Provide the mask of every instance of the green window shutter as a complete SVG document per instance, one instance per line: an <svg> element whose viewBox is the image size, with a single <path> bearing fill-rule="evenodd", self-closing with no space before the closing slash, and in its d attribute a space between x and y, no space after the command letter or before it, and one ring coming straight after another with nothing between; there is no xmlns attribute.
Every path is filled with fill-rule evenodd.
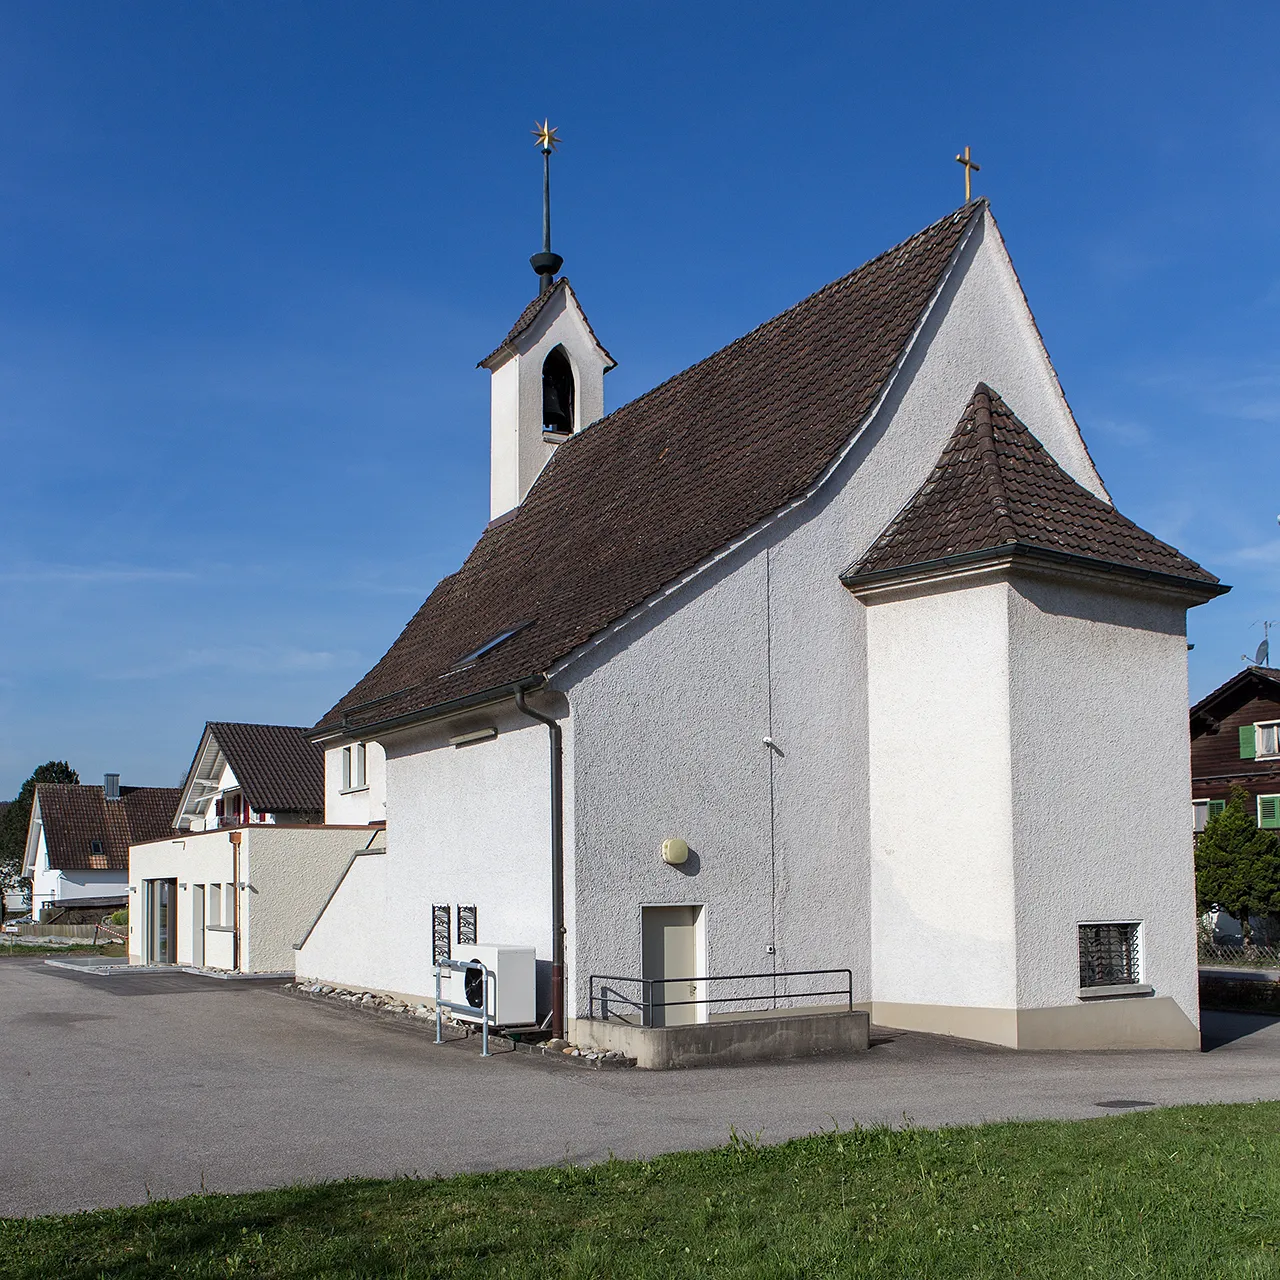
<svg viewBox="0 0 1280 1280"><path fill-rule="evenodd" d="M1280 828L1280 795L1258 796L1258 806L1259 826L1263 828Z"/></svg>
<svg viewBox="0 0 1280 1280"><path fill-rule="evenodd" d="M1212 818L1222 813L1226 806L1226 801L1221 799L1208 801L1207 817Z"/></svg>
<svg viewBox="0 0 1280 1280"><path fill-rule="evenodd" d="M1241 725L1239 729L1240 758L1245 759L1254 759L1256 755L1255 738L1255 727L1251 725Z"/></svg>

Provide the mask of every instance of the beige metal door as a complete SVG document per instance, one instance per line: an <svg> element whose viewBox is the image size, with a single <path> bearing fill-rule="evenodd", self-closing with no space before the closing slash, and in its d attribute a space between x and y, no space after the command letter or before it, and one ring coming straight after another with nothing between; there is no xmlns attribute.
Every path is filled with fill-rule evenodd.
<svg viewBox="0 0 1280 1280"><path fill-rule="evenodd" d="M673 1026L703 1021L705 1013L701 1005L684 1003L698 998L698 937L700 907L688 906L642 907L642 974L653 982L648 989L653 1003L649 1026Z"/></svg>
<svg viewBox="0 0 1280 1280"><path fill-rule="evenodd" d="M192 885L192 965L203 969L205 961L205 884Z"/></svg>

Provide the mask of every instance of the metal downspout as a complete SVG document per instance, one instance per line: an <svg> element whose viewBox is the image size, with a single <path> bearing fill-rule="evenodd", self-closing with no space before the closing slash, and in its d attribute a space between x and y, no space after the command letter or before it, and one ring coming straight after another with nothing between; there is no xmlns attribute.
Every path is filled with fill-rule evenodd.
<svg viewBox="0 0 1280 1280"><path fill-rule="evenodd" d="M232 968L234 972L240 972L240 947L241 939L240 916L240 851L243 832L239 830L233 830L227 834L233 849L233 963Z"/></svg>
<svg viewBox="0 0 1280 1280"><path fill-rule="evenodd" d="M552 924L553 944L551 977L552 985L551 999L552 1005L551 1029L553 1037L565 1037L565 1003L564 943L565 937L564 903L563 788L562 732L557 720L528 706L523 688L513 685L515 704L522 714L547 726L549 731L550 761L552 908Z"/></svg>

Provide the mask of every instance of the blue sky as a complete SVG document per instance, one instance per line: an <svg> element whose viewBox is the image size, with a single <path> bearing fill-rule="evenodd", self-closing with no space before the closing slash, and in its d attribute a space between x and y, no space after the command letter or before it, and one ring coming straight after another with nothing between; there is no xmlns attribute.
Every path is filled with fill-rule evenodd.
<svg viewBox="0 0 1280 1280"><path fill-rule="evenodd" d="M1118 507L1234 584L1231 595L1191 613L1193 698L1232 674L1280 606L1280 100L1275 91L1280 9L1271 4L877 5L403 3L8 0L0 17L0 795L11 795L37 762L67 757L88 781L113 768L129 783L176 784L208 718L311 724L383 653L438 577L457 566L487 519L488 385L474 365L500 338L535 287L526 259L539 245L540 168L528 129L546 114L567 139L555 169L555 244L601 338L620 362L605 384L613 408L959 205L964 191L954 152L969 143L1067 394Z"/></svg>

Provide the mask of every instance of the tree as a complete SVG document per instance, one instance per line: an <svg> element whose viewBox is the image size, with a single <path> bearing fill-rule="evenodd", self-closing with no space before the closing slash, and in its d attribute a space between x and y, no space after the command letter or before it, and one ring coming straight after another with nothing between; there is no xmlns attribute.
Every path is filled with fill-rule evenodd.
<svg viewBox="0 0 1280 1280"><path fill-rule="evenodd" d="M41 783L79 783L79 774L65 761L50 761L38 767L23 784L16 799L0 814L0 919L4 918L3 894L14 891L19 885L29 821L37 785Z"/></svg>
<svg viewBox="0 0 1280 1280"><path fill-rule="evenodd" d="M1237 786L1232 788L1230 799L1222 812L1209 819L1196 844L1195 858L1198 908L1202 913L1217 907L1239 921L1246 945L1251 939L1250 916L1280 916L1280 843L1275 832L1258 828L1253 812L1253 800L1245 790Z"/></svg>

